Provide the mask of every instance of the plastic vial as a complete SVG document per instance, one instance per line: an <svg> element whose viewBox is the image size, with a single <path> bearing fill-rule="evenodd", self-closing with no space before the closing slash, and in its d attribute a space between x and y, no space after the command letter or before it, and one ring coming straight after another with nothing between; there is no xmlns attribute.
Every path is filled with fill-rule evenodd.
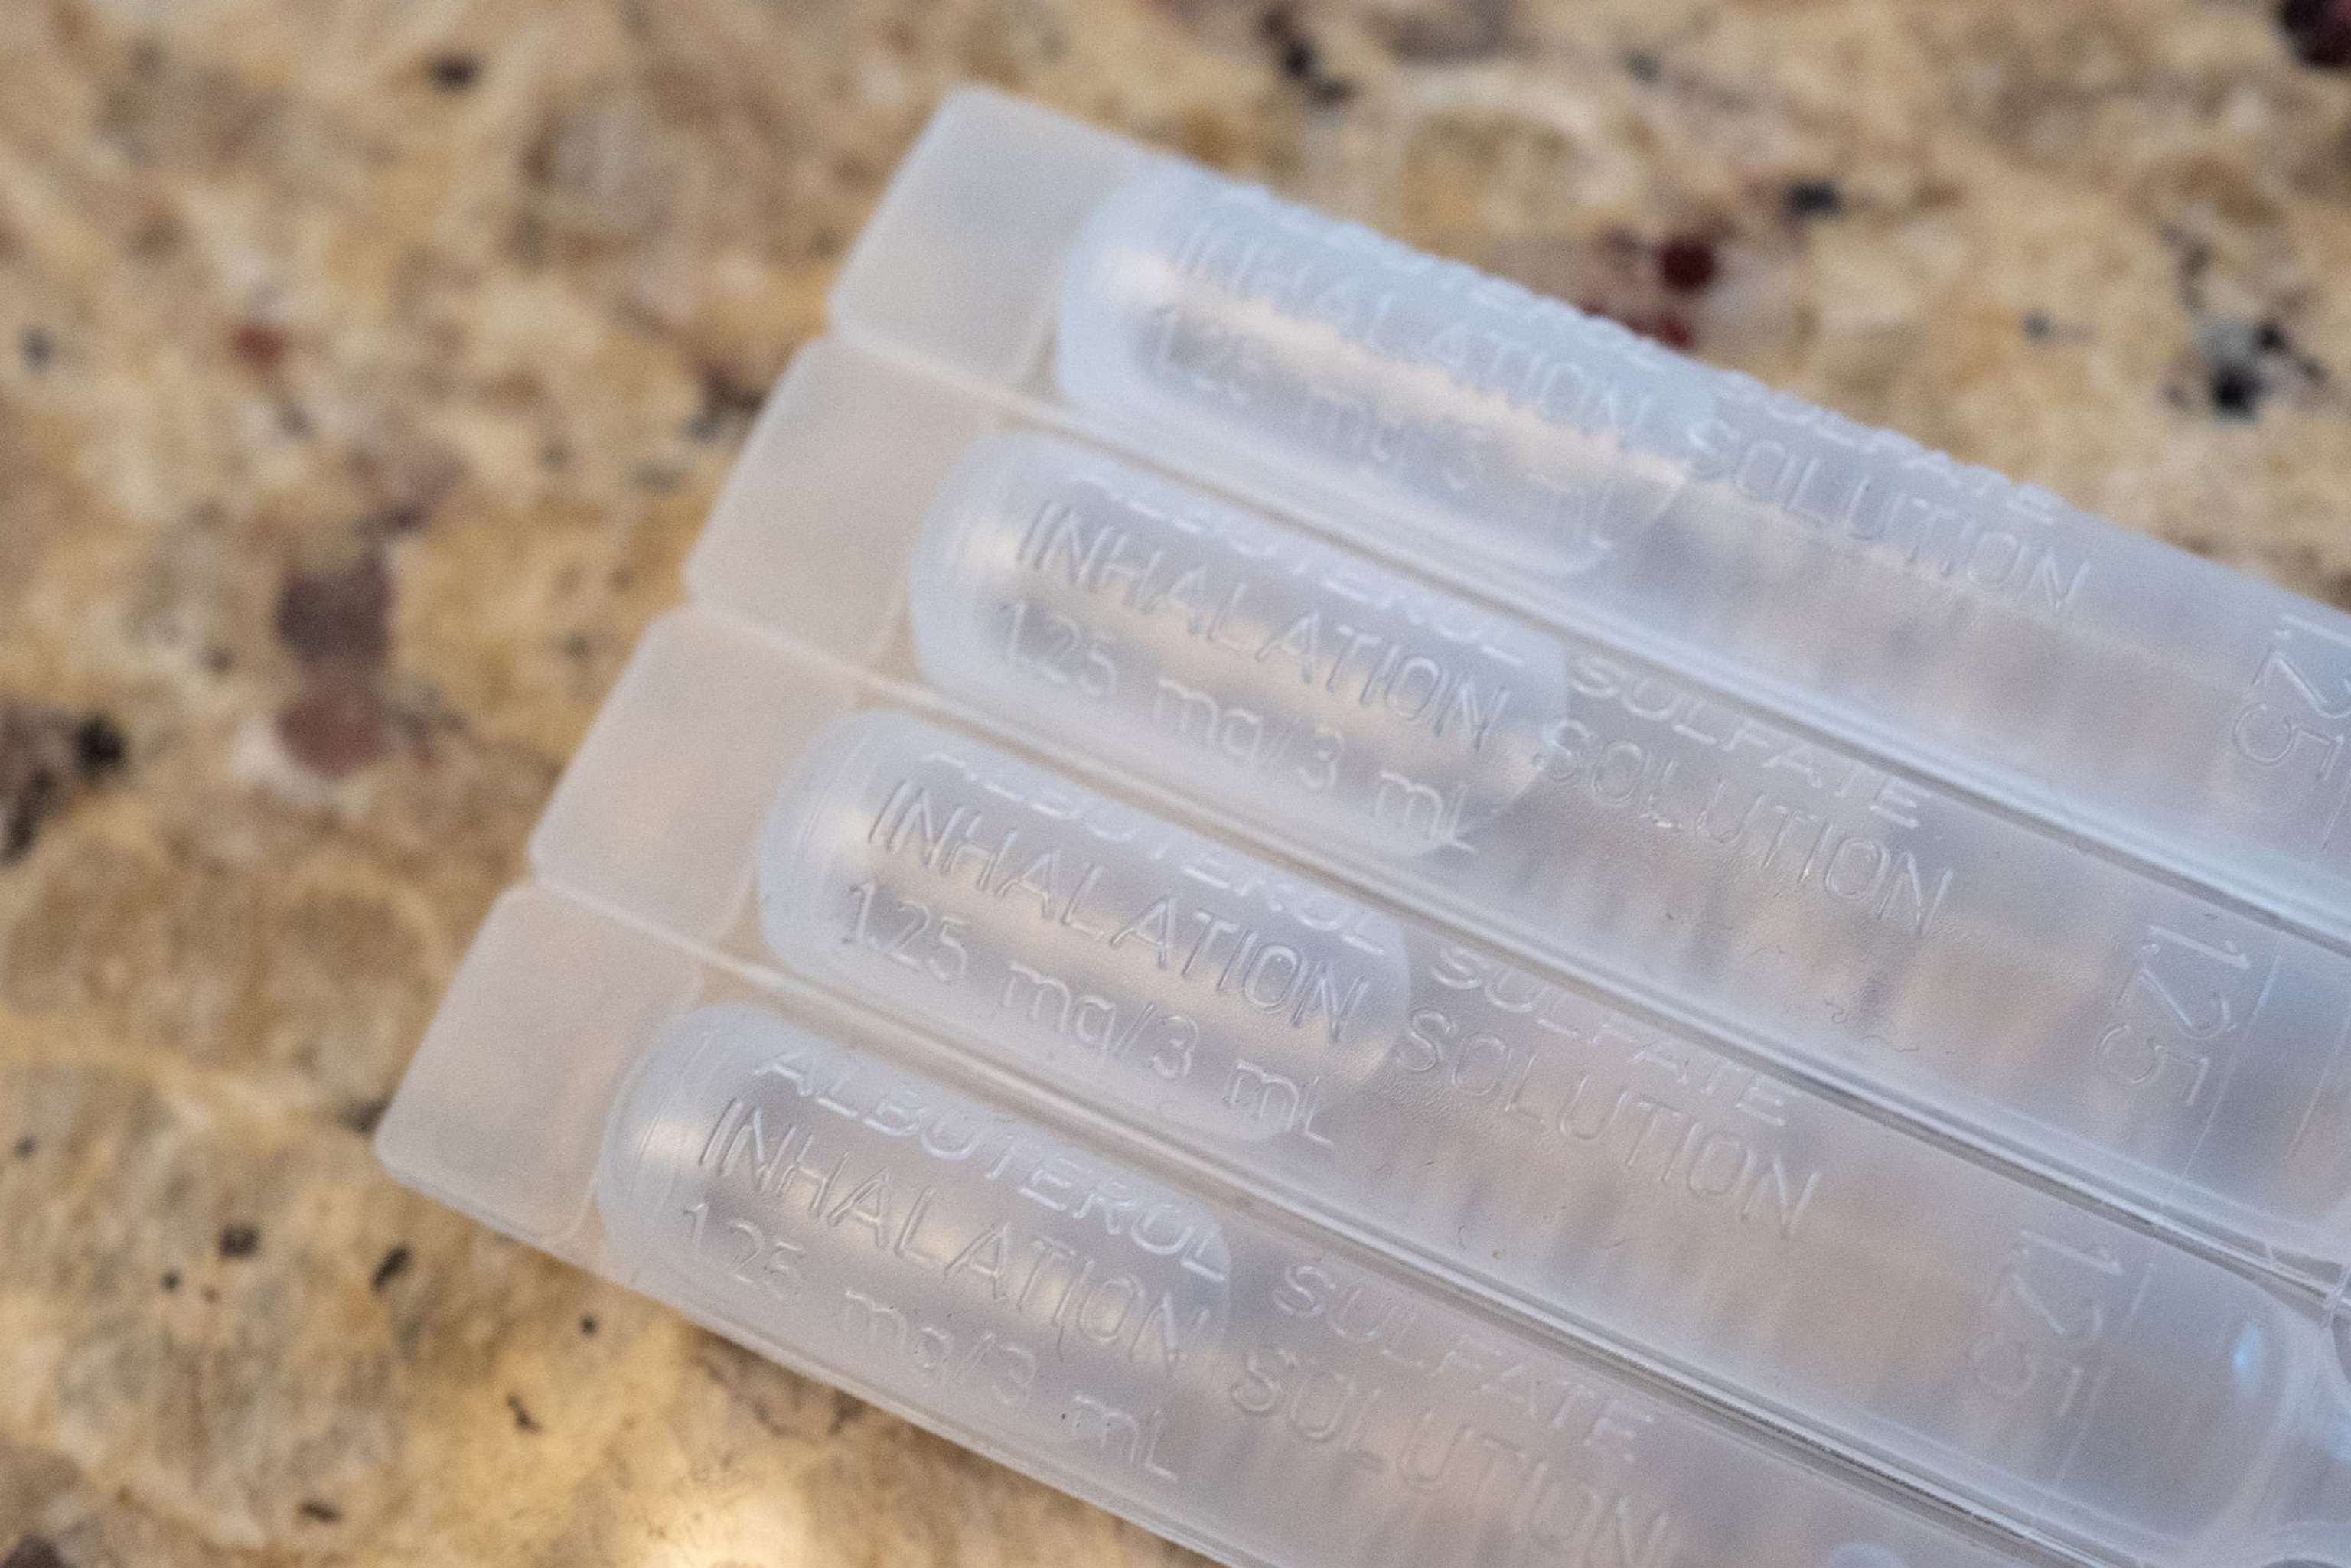
<svg viewBox="0 0 2351 1568"><path fill-rule="evenodd" d="M745 1343L845 1384L940 1431L1243 1568L1986 1568L2016 1559L1630 1378L1363 1263L1349 1247L1182 1190L886 1060L819 1038L762 1006L705 1005L678 1016L650 1043L612 1111L595 1187L616 1268Z"/></svg>
<svg viewBox="0 0 2351 1568"><path fill-rule="evenodd" d="M2266 1561L2315 1551L2351 1563L2351 1405L2333 1343L2318 1321L2260 1284L1613 1009L910 716L877 710L843 721L813 747L770 822L759 866L760 925L774 954L802 974L1124 1113L1322 1218L1485 1286L1716 1393L2069 1542L2136 1562L2194 1564Z"/></svg>
<svg viewBox="0 0 2351 1568"><path fill-rule="evenodd" d="M1328 854L1522 954L1596 972L1651 1002L2128 1202L2142 1212L2325 1280L2351 1255L2351 958L2230 906L1786 727L1640 663L1433 587L1316 536L1063 439L1023 433L984 439L944 484L914 552L908 603L921 671L943 691Z"/></svg>
<svg viewBox="0 0 2351 1568"><path fill-rule="evenodd" d="M2105 522L2058 498L1677 354L1553 299L1036 108L974 90L950 99L904 167L833 296L834 325L853 340L910 357L1505 599L1548 620L1606 635L1842 737L2346 936L2351 925L2351 617Z"/></svg>
<svg viewBox="0 0 2351 1568"><path fill-rule="evenodd" d="M1552 300L1028 106L973 91L948 100L855 249L812 352L760 424L797 455L789 475L747 459L690 578L705 601L651 632L533 841L538 876L492 912L377 1138L402 1179L974 1448L1241 1568L1971 1568L2064 1556L2119 1568L2351 1568L2351 1406L2340 1287L2351 1252L2351 619L2100 522L2056 498L1688 361ZM1263 861L901 708L1009 733L1291 857ZM2141 1228L2144 1221L2294 1277L2266 1281ZM2010 1537L1959 1526L1920 1493L2001 1522ZM1381 890L1377 905L1316 880L1322 869ZM828 556L777 522L855 541Z"/></svg>

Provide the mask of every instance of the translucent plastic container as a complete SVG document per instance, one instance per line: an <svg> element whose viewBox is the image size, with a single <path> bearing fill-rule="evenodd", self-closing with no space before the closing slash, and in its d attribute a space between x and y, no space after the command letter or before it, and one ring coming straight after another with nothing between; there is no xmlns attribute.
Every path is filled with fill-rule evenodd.
<svg viewBox="0 0 2351 1568"><path fill-rule="evenodd" d="M850 263L820 341L774 397L687 575L700 602L649 632L532 839L534 875L493 911L377 1137L394 1174L512 1234L659 1296L723 1333L1237 1565L1924 1568L2062 1560L2126 1568L2351 1568L2351 1404L2341 1311L2351 1237L2344 775L2351 767L2351 622L2100 525L2056 502L1667 355L1606 324L1031 109L966 93L942 111Z"/></svg>
<svg viewBox="0 0 2351 1568"><path fill-rule="evenodd" d="M2333 1293L2351 1251L2351 958L2236 904L1822 737L1595 641L1554 631L1085 444L1014 421L923 374L823 341L795 364L756 433L689 574L708 600L899 679L917 675L1031 741L1147 791L1207 805L1266 845L1426 909L1523 957L1571 969L2145 1216L2176 1232ZM813 542L853 537L855 550L819 555Z"/></svg>
<svg viewBox="0 0 2351 1568"><path fill-rule="evenodd" d="M2058 498L1678 356L1565 305L1029 106L972 91L951 99L908 160L835 291L835 328L858 343L914 358L1050 419L1085 429L1573 628L1602 635L1836 735L2281 911L2340 938L2351 931L2351 618L2085 515Z"/></svg>
<svg viewBox="0 0 2351 1568"><path fill-rule="evenodd" d="M496 1226L660 1298L744 1344L1241 1568L1982 1568L2054 1560L1803 1454L1625 1369L1557 1344L1177 1168L1156 1165L1095 1131L1011 1104L903 1032L789 985L761 986L548 890L513 891L493 911L377 1137L393 1173Z"/></svg>
<svg viewBox="0 0 2351 1568"><path fill-rule="evenodd" d="M752 969L770 966L947 1040L1040 1095L1071 1101L1301 1217L1917 1488L2101 1561L2151 1563L2351 1563L2345 1375L2318 1307L1590 992L1541 975L886 704L887 688L694 612L658 626L618 688L534 841L534 864L553 883L683 931ZM674 903L658 917L640 880L659 869Z"/></svg>

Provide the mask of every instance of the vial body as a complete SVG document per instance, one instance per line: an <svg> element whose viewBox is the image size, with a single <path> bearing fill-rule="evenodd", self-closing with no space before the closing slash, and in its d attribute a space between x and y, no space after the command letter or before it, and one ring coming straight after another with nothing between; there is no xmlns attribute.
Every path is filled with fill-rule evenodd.
<svg viewBox="0 0 2351 1568"><path fill-rule="evenodd" d="M1056 375L1071 403L1113 430L1298 503L1332 525L1435 561L1548 617L1591 623L1874 750L1949 774L2032 810L2343 931L2351 916L2351 619L2083 514L2057 498L1668 352L1569 307L1191 166L1156 158L1134 167L1103 198L1067 263L1057 317Z"/></svg>
<svg viewBox="0 0 2351 1568"><path fill-rule="evenodd" d="M813 1036L761 1006L726 1003L683 1014L653 1042L613 1110L598 1178L599 1206L614 1251L640 1282L785 1361L833 1377L960 1439L1231 1562L1273 1568L1413 1568L1437 1561L1494 1568L1611 1564L1625 1568L1983 1568L2013 1559L1614 1373L1450 1306L1320 1241L1186 1193L891 1061Z"/></svg>
<svg viewBox="0 0 2351 1568"><path fill-rule="evenodd" d="M2117 1195L2144 1211L2323 1280L2340 1270L2351 1204L2351 1085L2345 1082L2351 959L2016 818L1940 791L1633 659L1436 589L1316 537L1067 441L1019 434L981 442L942 489L915 552L911 607L921 668L941 688L1320 851L1526 954L1596 972L1673 1010Z"/></svg>
<svg viewBox="0 0 2351 1568"><path fill-rule="evenodd" d="M2275 1434L2340 1406L2340 1378L2316 1324L2252 1281L1640 1019L909 716L881 710L844 720L820 743L772 819L760 862L761 924L770 948L793 969L973 1045L1001 1064L1144 1124L1278 1195L1750 1406L2043 1528L2153 1560L2189 1562L2252 1527Z"/></svg>

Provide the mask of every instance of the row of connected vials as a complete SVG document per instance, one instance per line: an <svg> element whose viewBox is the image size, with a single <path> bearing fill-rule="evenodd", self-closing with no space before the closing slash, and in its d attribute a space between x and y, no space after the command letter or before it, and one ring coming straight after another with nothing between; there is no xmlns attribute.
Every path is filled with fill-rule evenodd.
<svg viewBox="0 0 2351 1568"><path fill-rule="evenodd" d="M534 846L540 874L759 999L712 1003L700 981L623 1031L635 1064L605 1101L593 1184L604 1265L736 1334L1238 1563L1943 1568L2054 1550L2154 1568L2351 1563L2351 1410L2328 1296L2351 1262L2351 883L2338 816L2351 785L2351 621L2117 531L2058 502L1682 361L1525 291L1016 104L957 98L918 148L843 277L832 341L810 349L766 413L692 575L705 601L649 636ZM2005 1546L1873 1490L1848 1463L2000 1521ZM559 967L560 953L507 942L485 965ZM385 1156L397 1166L423 1133L394 1107ZM670 862L711 915L653 891ZM852 1040L813 996L879 1017ZM935 1041L990 1087L924 1069ZM444 1043L412 1078L460 1071Z"/></svg>

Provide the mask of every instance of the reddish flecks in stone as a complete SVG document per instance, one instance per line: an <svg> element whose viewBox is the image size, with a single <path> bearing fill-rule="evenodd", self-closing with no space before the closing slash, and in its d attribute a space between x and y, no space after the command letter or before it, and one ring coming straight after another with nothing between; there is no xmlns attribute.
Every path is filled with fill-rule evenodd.
<svg viewBox="0 0 2351 1568"><path fill-rule="evenodd" d="M1667 239L1657 253L1658 277L1668 288L1680 293L1698 293L1711 285L1718 276L1719 263L1714 245L1704 238L1684 235Z"/></svg>
<svg viewBox="0 0 2351 1568"><path fill-rule="evenodd" d="M1586 314L1604 317L1635 332L1676 350L1687 351L1696 346L1697 335L1694 324L1685 313L1672 309L1651 311L1622 311L1610 308L1605 303L1588 298L1577 300L1577 308Z"/></svg>
<svg viewBox="0 0 2351 1568"><path fill-rule="evenodd" d="M382 552L372 549L347 569L290 575L281 591L274 622L278 640L308 672L300 695L277 716L277 730L281 742L298 761L329 779L340 779L376 760L384 750L385 709L376 685L376 671L389 653L393 587Z"/></svg>
<svg viewBox="0 0 2351 1568"><path fill-rule="evenodd" d="M341 779L379 758L384 748L384 707L366 673L347 664L324 666L311 680L301 695L279 715L277 728L280 741L297 760L329 779Z"/></svg>
<svg viewBox="0 0 2351 1568"><path fill-rule="evenodd" d="M1665 311L1646 321L1633 324L1635 329L1653 338L1668 347L1680 350L1687 350L1695 345L1696 336L1688 319L1676 311Z"/></svg>
<svg viewBox="0 0 2351 1568"><path fill-rule="evenodd" d="M237 327L232 336L231 346L236 358L250 368L265 372L274 371L283 362L289 346L289 340L284 329L267 321L249 320Z"/></svg>
<svg viewBox="0 0 2351 1568"><path fill-rule="evenodd" d="M2279 25L2288 37L2296 57L2306 65L2329 69L2351 68L2351 0L2281 0L2277 14Z"/></svg>
<svg viewBox="0 0 2351 1568"><path fill-rule="evenodd" d="M382 554L371 550L350 567L334 571L296 574L287 579L277 603L274 623L280 641L306 665L339 659L353 659L371 664L381 661L389 650L389 619L392 602L392 584Z"/></svg>

